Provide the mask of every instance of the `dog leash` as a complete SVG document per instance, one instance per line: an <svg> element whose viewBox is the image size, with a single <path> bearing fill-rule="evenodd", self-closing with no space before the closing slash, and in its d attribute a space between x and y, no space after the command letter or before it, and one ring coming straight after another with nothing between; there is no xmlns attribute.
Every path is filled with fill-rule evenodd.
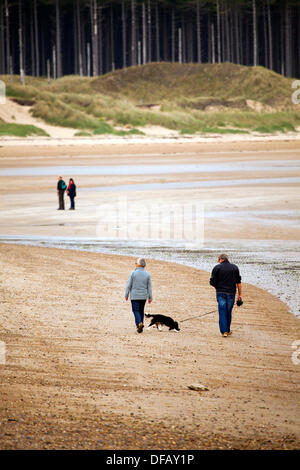
<svg viewBox="0 0 300 470"><path fill-rule="evenodd" d="M218 311L216 308L215 310L208 312L207 312L203 314L191 317L188 318L180 321L180 323L196 318L199 318L204 316Z"/></svg>

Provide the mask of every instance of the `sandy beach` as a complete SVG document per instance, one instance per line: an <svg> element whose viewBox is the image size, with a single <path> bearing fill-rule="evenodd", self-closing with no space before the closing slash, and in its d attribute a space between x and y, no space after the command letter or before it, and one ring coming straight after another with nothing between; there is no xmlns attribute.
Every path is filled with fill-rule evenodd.
<svg viewBox="0 0 300 470"><path fill-rule="evenodd" d="M1 146L0 151L0 209L1 213L0 234L79 236L99 236L99 213L105 204L117 205L120 198L125 197L129 212L131 205L137 202L144 207L150 204L157 208L164 204L182 205L195 204L202 207L205 213L215 212L214 216L205 218L204 239L258 239L299 240L300 228L297 224L298 216L293 216L293 212L299 208L300 197L299 182L293 182L293 178L300 177L300 170L292 165L299 165L300 147L298 140L260 142L256 141L203 143L199 142L163 144L146 140L138 145L125 140L122 144L111 145L105 141L91 146L64 146L58 147L44 146ZM56 184L59 171L67 182L69 177L74 177L78 191L76 203L78 210L71 214L56 212L57 204ZM276 220L267 222L263 216L258 220L251 220L251 212L266 209L273 211L288 211L295 224L278 224ZM101 168L125 166L133 169L137 167L141 169L136 175L122 172L115 174L101 174ZM168 184L177 182L188 184L179 191L175 189L151 190L151 183ZM228 182L228 187L189 188L188 183L206 182ZM146 165L155 167L168 166L168 173L154 173L151 169L143 170ZM179 165L192 165L191 172L175 172ZM122 185L137 185L140 191L124 191ZM149 232L150 221L142 214L145 234ZM113 187L114 191L98 192L98 188ZM267 179L274 176L277 181L266 185ZM16 172L10 175L2 172L9 169ZM220 167L225 162L228 166L225 172ZM45 170L35 176L34 169ZM239 182L233 189L230 183L235 181ZM204 167L209 164L215 167L208 170ZM259 168L260 162L265 162L265 167ZM193 171L198 164L201 171ZM19 171L28 169L28 174ZM66 196L66 208L69 201ZM243 165L248 165L245 172ZM283 179L279 185L278 178ZM290 165L284 164L287 159Z"/></svg>
<svg viewBox="0 0 300 470"><path fill-rule="evenodd" d="M244 306L234 309L232 337L222 338L219 333L217 313L182 323L180 333L150 330L140 335L136 333L130 306L123 298L126 281L135 264L133 257L2 243L0 247L0 341L5 344L6 360L0 367L0 449L297 449L300 443L299 388L300 366L292 361L293 343L300 339L300 324L287 305L263 289L244 283ZM234 245L238 242L256 241L286 243L299 241L299 168L300 152L299 141L287 139L207 142L160 142L147 139L139 143L125 140L121 143L97 142L92 145L47 145L2 141L0 151L0 236L73 237L97 237L101 232L101 209L107 205L116 206L120 198L126 198L129 210L137 203L142 207L168 205L193 205L203 208L203 240L209 244L211 240ZM214 290L209 285L209 272L178 264L149 259L147 268L152 274L154 302L145 309L149 312L170 315L178 321L216 309ZM57 211L56 184L59 171L65 179L74 177L78 190L75 211ZM153 225L153 219L138 211L134 222L143 227L140 241ZM128 221L111 217L105 221L122 232ZM193 383L203 383L209 389L199 393L188 388Z"/></svg>
<svg viewBox="0 0 300 470"><path fill-rule="evenodd" d="M232 337L224 339L219 335L216 314L182 323L180 332L149 330L140 335L136 333L129 304L122 300L123 289L133 262L131 258L43 248L1 245L1 340L6 343L6 365L1 365L0 445L1 449L83 449L227 449L232 448L287 449L300 448L298 403L299 369L291 360L291 344L300 334L300 323L287 309L285 305L266 292L248 285L244 286L245 305L239 309L235 306ZM214 294L208 284L208 273L179 265L149 260L148 267L153 279L154 301L146 310L168 314L179 320L216 308ZM203 383L209 391L197 392L187 388L194 383Z"/></svg>

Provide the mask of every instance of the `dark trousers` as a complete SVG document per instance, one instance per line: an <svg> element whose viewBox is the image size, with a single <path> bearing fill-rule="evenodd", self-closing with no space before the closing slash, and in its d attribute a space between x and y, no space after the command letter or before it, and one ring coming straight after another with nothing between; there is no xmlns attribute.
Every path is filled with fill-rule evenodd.
<svg viewBox="0 0 300 470"><path fill-rule="evenodd" d="M64 200L64 190L59 190L59 196L58 194L59 200L59 209L63 210L65 209Z"/></svg>
<svg viewBox="0 0 300 470"><path fill-rule="evenodd" d="M70 198L70 209L75 209L75 197L73 196L69 196Z"/></svg>
<svg viewBox="0 0 300 470"><path fill-rule="evenodd" d="M131 300L133 314L134 314L136 326L140 325L139 324L139 323L143 323L144 319L144 309L146 301L146 299L142 299L144 300Z"/></svg>
<svg viewBox="0 0 300 470"><path fill-rule="evenodd" d="M229 333L230 332L230 328L232 316L232 311L234 304L235 298L235 294L234 294L217 293L216 295L218 304L219 316L219 326L221 334L225 333L225 332Z"/></svg>

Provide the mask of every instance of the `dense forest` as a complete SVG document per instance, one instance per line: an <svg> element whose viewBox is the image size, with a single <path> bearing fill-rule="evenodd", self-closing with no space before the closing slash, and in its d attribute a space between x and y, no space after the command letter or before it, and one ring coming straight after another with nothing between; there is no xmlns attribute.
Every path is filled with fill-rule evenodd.
<svg viewBox="0 0 300 470"><path fill-rule="evenodd" d="M72 0L0 0L0 74L20 74L22 79L26 75L58 78L69 73L84 76L98 76L113 70L135 65L164 61L184 63L214 63L229 62L246 65L261 65L284 75L292 77L300 77L300 0Z"/></svg>

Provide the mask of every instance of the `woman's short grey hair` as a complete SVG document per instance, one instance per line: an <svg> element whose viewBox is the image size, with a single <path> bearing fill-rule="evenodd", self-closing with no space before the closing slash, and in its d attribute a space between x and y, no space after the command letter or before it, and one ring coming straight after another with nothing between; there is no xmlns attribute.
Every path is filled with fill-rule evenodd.
<svg viewBox="0 0 300 470"><path fill-rule="evenodd" d="M144 258L140 258L137 260L137 264L142 267L145 267L146 265L146 260Z"/></svg>

